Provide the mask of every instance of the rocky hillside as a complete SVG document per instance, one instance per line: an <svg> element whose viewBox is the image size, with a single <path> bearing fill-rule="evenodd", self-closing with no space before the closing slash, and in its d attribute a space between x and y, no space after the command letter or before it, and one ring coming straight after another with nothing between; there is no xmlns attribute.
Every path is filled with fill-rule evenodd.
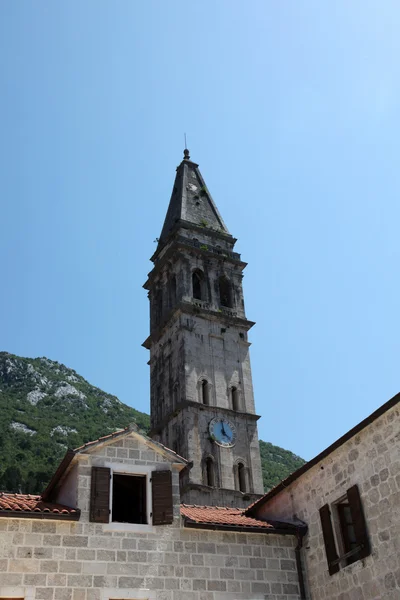
<svg viewBox="0 0 400 600"><path fill-rule="evenodd" d="M90 384L74 371L57 362L44 358L31 359L23 358L4 352L0 352L0 490L34 493L42 491L68 447L74 448L133 422L146 432L150 425L149 416L123 404L114 396L108 394ZM263 469L264 483L267 490L304 463L302 459L285 450L260 441Z"/></svg>

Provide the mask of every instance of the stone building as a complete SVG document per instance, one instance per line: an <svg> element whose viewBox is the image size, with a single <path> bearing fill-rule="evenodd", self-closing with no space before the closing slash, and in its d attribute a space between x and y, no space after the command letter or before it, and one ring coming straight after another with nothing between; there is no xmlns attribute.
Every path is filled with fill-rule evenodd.
<svg viewBox="0 0 400 600"><path fill-rule="evenodd" d="M400 593L400 394L398 394L316 457L307 463L246 510L244 514L264 520L287 520L300 519L308 524L308 533L304 539L302 553L306 584L308 589L307 598L314 600L399 600Z"/></svg>
<svg viewBox="0 0 400 600"><path fill-rule="evenodd" d="M249 353L248 330L255 324L246 318L242 282L245 264L234 250L236 240L229 232L213 200L196 163L190 161L189 152L185 149L184 158L178 167L169 206L156 251L152 257L154 265L144 286L148 291L150 303L150 335L143 345L150 350L152 436L188 459L193 467L185 472L181 482L182 500L190 503L231 506L245 506L263 492L259 446Z"/></svg>
<svg viewBox="0 0 400 600"><path fill-rule="evenodd" d="M186 460L131 427L87 444L75 451L68 451L47 488L40 497L12 494L0 494L0 599L55 600L209 600L245 599L299 600L295 554L298 527L289 523L274 523L245 516L243 509L180 505L179 473L187 467Z"/></svg>

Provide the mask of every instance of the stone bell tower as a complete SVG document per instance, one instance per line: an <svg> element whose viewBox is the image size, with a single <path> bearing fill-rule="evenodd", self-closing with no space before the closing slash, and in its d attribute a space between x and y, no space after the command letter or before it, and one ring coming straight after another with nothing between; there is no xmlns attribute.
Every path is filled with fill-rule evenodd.
<svg viewBox="0 0 400 600"><path fill-rule="evenodd" d="M150 300L150 335L143 345L150 350L151 394L151 436L191 461L192 467L184 473L181 482L181 502L193 504L232 506L246 506L263 492L261 466L253 392L247 333L254 323L246 319L242 285L243 271L246 265L233 249L236 242L225 225L199 171L198 165L191 161L189 151L185 149L184 158L178 167L170 202L156 251L151 259L154 265L145 284Z"/></svg>

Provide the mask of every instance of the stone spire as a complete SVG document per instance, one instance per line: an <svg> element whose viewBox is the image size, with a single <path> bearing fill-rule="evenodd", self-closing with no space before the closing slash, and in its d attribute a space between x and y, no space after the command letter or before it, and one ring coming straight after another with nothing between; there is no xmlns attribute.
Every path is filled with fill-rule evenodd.
<svg viewBox="0 0 400 600"><path fill-rule="evenodd" d="M184 157L177 169L174 185L168 209L160 237L158 242L162 245L177 226L181 225L184 223L191 224L217 231L226 235L230 235L228 230L215 204L200 172L198 165L190 160L189 150L185 148L184 153Z"/></svg>

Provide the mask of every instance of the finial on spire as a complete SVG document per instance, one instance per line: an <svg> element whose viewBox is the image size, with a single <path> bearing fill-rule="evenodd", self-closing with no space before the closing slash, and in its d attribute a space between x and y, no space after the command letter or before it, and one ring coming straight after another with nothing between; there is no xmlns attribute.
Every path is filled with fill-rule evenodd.
<svg viewBox="0 0 400 600"><path fill-rule="evenodd" d="M189 160L190 158L189 149L188 151L187 146L186 133L184 133L184 144L185 142L184 151L184 158L185 160Z"/></svg>

